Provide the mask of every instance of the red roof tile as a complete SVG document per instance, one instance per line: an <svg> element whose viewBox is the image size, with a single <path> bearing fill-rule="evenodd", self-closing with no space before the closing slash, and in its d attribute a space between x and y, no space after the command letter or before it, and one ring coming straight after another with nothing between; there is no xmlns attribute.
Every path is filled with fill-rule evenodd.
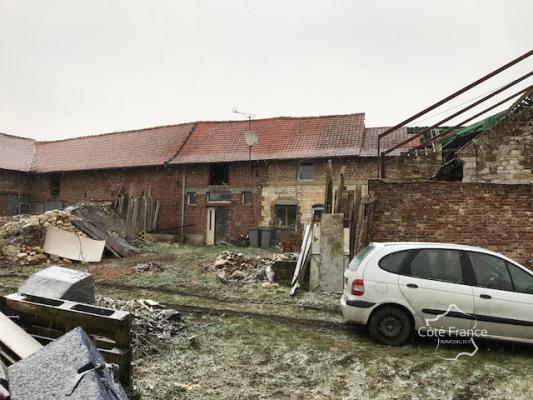
<svg viewBox="0 0 533 400"><path fill-rule="evenodd" d="M34 140L4 134L0 134L0 169L24 171L30 171L35 153L35 144Z"/></svg>
<svg viewBox="0 0 533 400"><path fill-rule="evenodd" d="M37 155L32 170L38 172L71 171L75 170L102 169L143 166L162 165L173 157L183 144L195 124L186 124L158 127L139 130L75 138L66 140L45 142L36 142Z"/></svg>
<svg viewBox="0 0 533 400"><path fill-rule="evenodd" d="M362 157L374 157L378 156L378 152L377 145L378 135L386 131L390 127L374 127L365 129L363 142L359 156ZM380 146L382 152L405 140L412 136L408 134L406 127L403 127L382 138ZM386 156L397 156L409 149L413 148L419 145L421 140L416 139L411 142L391 152Z"/></svg>
<svg viewBox="0 0 533 400"><path fill-rule="evenodd" d="M244 133L250 129L248 121L212 121L166 126L47 142L40 142L8 135L0 134L0 169L10 169L43 173L52 172L162 165L168 162L172 164L246 161L249 157L249 150L244 140ZM258 135L258 143L252 150L252 160L293 159L348 156L377 157L377 135L388 128L364 128L364 113L357 114L296 118L284 117L256 120L251 121L251 129ZM383 148L387 149L408 137L407 129L403 128L384 138ZM408 149L419 144L417 139L404 148ZM389 155L398 155L403 149L398 149Z"/></svg>
<svg viewBox="0 0 533 400"><path fill-rule="evenodd" d="M251 121L251 129L258 135L258 143L251 151L251 158L255 160L347 156L355 156L359 154L362 142L364 129L364 113L359 114L295 118L285 117L257 120ZM244 140L244 133L250 129L248 121L222 121L218 122L199 122L197 126L175 159L170 162L176 164L192 163L245 161L249 159L249 149Z"/></svg>

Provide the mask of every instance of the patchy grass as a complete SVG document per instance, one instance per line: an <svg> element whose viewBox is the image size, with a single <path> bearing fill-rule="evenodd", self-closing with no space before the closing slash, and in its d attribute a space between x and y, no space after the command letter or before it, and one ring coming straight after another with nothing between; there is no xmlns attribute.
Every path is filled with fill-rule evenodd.
<svg viewBox="0 0 533 400"><path fill-rule="evenodd" d="M295 327L268 321L244 318L203 316L190 318L190 323L200 325L194 337L177 338L174 351L162 358L138 364L136 386L143 399L350 399L405 399L420 398L464 400L473 398L498 399L530 399L533 395L531 351L525 350L513 352L509 347L497 352L490 352L485 349L472 358L463 358L455 362L439 359L434 351L435 343L416 341L411 345L397 348L376 345L364 334L341 331L321 330L311 327ZM454 356L448 350L444 356Z"/></svg>

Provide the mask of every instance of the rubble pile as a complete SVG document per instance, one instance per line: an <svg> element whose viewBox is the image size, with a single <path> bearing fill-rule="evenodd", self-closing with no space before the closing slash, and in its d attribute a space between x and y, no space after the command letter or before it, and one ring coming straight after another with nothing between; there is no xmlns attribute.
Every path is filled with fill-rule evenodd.
<svg viewBox="0 0 533 400"><path fill-rule="evenodd" d="M43 252L42 248L46 234L47 228L51 226L67 231L72 232L80 236L86 237L86 235L75 227L73 223L77 218L69 213L58 210L52 210L39 215L19 215L12 217L0 227L0 256L7 258L11 261L15 261L23 265L33 265L45 263L49 261L69 263L72 261L66 259L61 260L58 256L49 256Z"/></svg>
<svg viewBox="0 0 533 400"><path fill-rule="evenodd" d="M163 268L160 262L156 261L148 261L150 262L142 263L138 264L133 267L136 272L162 272Z"/></svg>
<svg viewBox="0 0 533 400"><path fill-rule="evenodd" d="M132 344L135 351L145 356L149 356L160 353L171 345L171 339L176 336L185 332L186 326L182 320L182 314L175 310L166 308L158 302L150 300L134 300L126 301L102 297L97 300L99 306L129 312L133 315L131 335L132 335Z"/></svg>
<svg viewBox="0 0 533 400"><path fill-rule="evenodd" d="M229 251L223 251L213 263L204 266L205 269L214 271L219 279L224 283L229 284L265 282L267 284L274 284L274 272L271 266L276 262L296 259L296 255L291 253L287 254L277 254L270 256L247 257L240 253Z"/></svg>

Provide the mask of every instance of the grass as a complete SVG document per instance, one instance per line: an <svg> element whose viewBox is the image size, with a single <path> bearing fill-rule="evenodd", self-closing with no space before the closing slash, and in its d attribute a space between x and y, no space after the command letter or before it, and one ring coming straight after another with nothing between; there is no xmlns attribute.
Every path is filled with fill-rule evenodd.
<svg viewBox="0 0 533 400"><path fill-rule="evenodd" d="M193 339L184 336L176 340L174 351L157 361L138 366L138 390L143 399L340 399L405 399L420 398L464 400L473 398L498 399L530 399L533 395L533 384L530 380L533 369L529 354L512 353L511 349L495 352L483 351L474 357L452 362L439 359L434 351L435 343L418 341L409 346L394 348L375 345L365 334L340 331L322 330L310 327L295 327L272 322L245 318L197 316L189 318L189 323L198 325ZM445 356L454 354L448 351Z"/></svg>

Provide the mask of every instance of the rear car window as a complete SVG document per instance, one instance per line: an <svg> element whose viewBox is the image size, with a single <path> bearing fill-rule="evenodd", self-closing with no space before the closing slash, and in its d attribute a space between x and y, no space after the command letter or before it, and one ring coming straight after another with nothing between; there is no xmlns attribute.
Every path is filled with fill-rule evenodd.
<svg viewBox="0 0 533 400"><path fill-rule="evenodd" d="M403 251L396 252L387 255L380 260L378 264L382 269L388 272L399 274L400 272L400 268L403 262L409 253L408 249Z"/></svg>
<svg viewBox="0 0 533 400"><path fill-rule="evenodd" d="M370 245L360 250L348 265L348 269L352 270L353 271L357 270L360 265L365 258L375 249L375 246L371 245Z"/></svg>

